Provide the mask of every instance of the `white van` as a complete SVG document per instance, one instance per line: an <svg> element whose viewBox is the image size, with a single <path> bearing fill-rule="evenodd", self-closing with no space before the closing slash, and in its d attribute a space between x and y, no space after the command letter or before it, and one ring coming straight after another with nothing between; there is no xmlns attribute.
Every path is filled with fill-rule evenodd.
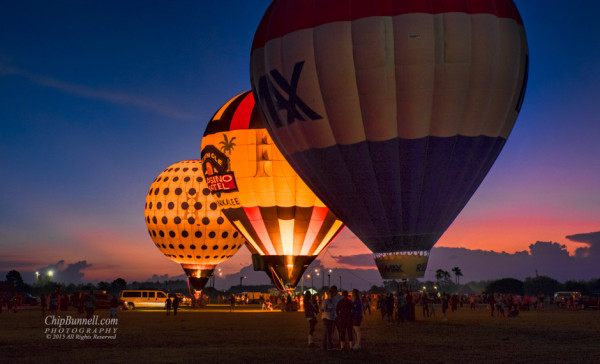
<svg viewBox="0 0 600 364"><path fill-rule="evenodd" d="M570 304L577 306L579 301L581 300L582 294L577 291L558 291L560 292L555 292L554 297L554 302L557 306L562 308L566 307Z"/></svg>
<svg viewBox="0 0 600 364"><path fill-rule="evenodd" d="M165 292L156 290L122 290L120 299L123 300L127 306L130 311L137 307L164 308L168 296Z"/></svg>

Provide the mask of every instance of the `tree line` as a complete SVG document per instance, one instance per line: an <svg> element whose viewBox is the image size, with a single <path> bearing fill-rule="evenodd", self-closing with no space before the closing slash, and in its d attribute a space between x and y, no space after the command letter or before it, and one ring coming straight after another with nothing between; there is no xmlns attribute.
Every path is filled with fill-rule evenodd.
<svg viewBox="0 0 600 364"><path fill-rule="evenodd" d="M405 282L384 281L381 286L374 285L368 292L374 293L394 291L404 286L408 287L412 290L443 293L504 293L536 296L541 294L550 296L559 291L578 291L585 295L600 293L600 278L588 280L570 280L563 283L548 276L529 277L523 280L511 278L475 282L475 280L461 286L460 281L462 274L460 267L452 268L453 276L448 272L441 269L436 270L436 281L420 281L414 278ZM98 290L118 296L123 289L155 289L173 292L188 292L188 286L186 280L171 280L160 282L139 282L135 281L128 283L122 278L117 278L111 282L101 281L97 283L65 284L53 281L48 277L41 277L34 284L30 285L24 282L20 273L14 269L6 273L6 284L2 285L4 291L8 285L16 293L38 296L42 293L48 293L58 289L63 292L69 294L80 291ZM234 285L231 289L238 288ZM245 290L249 289L246 285Z"/></svg>

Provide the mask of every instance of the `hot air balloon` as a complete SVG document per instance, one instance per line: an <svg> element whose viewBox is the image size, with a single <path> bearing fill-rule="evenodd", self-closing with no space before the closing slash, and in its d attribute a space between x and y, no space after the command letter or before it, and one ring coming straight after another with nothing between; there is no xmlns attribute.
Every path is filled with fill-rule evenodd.
<svg viewBox="0 0 600 364"><path fill-rule="evenodd" d="M430 1L392 0L274 0L267 10L255 34L251 52L250 69L252 89L270 134L285 157L318 197L374 252L376 263L384 279L422 277L425 272L429 251L467 203L495 161L512 129L523 102L528 72L528 49L522 20L512 0L434 0Z"/></svg>
<svg viewBox="0 0 600 364"><path fill-rule="evenodd" d="M151 185L146 197L145 218L149 234L157 248L167 257L180 264L188 277L190 285L197 291L202 290L218 264L234 255L244 245L244 239L221 213L205 183L200 160L186 160L171 165L158 175Z"/></svg>
<svg viewBox="0 0 600 364"><path fill-rule="evenodd" d="M283 290L296 286L305 269L330 242L343 227L342 223L312 192L288 164L272 141L261 120L251 92L247 91L231 99L214 115L208 124L202 140L201 158L207 185L225 216L245 237L253 255L254 269L266 271L277 288Z"/></svg>

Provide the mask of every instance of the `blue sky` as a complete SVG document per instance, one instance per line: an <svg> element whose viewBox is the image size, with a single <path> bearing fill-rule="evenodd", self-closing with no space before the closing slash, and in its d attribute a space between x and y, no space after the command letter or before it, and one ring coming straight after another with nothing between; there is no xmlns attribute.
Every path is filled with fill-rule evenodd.
<svg viewBox="0 0 600 364"><path fill-rule="evenodd" d="M50 1L0 1L0 165L0 271L15 269L30 271L64 260L69 263L86 260L85 279L113 279L118 275L130 280L165 274L178 275L181 269L162 255L148 237L143 217L144 196L152 180L167 166L181 160L198 158L202 132L213 113L232 96L249 89L249 53L253 34L270 0L238 1L213 2L195 1ZM581 244L565 236L600 231L600 41L600 1L516 0L527 31L530 53L529 83L521 114L504 150L479 190L440 242L438 246L513 252L525 250L538 240L565 243L572 255ZM322 259L326 266L337 264L334 257L369 253L348 230L333 243ZM244 251L222 267L232 273L251 263Z"/></svg>

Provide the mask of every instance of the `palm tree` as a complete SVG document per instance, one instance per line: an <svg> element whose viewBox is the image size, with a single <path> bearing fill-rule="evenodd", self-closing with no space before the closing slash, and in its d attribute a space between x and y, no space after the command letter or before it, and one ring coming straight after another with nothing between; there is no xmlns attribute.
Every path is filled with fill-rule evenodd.
<svg viewBox="0 0 600 364"><path fill-rule="evenodd" d="M236 144L235 145L234 141L236 138L237 137L233 137L230 141L225 133L223 135L224 137L224 141L220 141L219 144L222 145L221 150L222 151L226 154L231 154L231 152Z"/></svg>
<svg viewBox="0 0 600 364"><path fill-rule="evenodd" d="M449 273L446 271L442 269L437 269L436 272L436 279L439 285L440 285L449 277Z"/></svg>
<svg viewBox="0 0 600 364"><path fill-rule="evenodd" d="M455 267L453 268L452 269L453 274L454 272L456 283L456 285L459 285L459 278L463 275L461 269L459 267Z"/></svg>

